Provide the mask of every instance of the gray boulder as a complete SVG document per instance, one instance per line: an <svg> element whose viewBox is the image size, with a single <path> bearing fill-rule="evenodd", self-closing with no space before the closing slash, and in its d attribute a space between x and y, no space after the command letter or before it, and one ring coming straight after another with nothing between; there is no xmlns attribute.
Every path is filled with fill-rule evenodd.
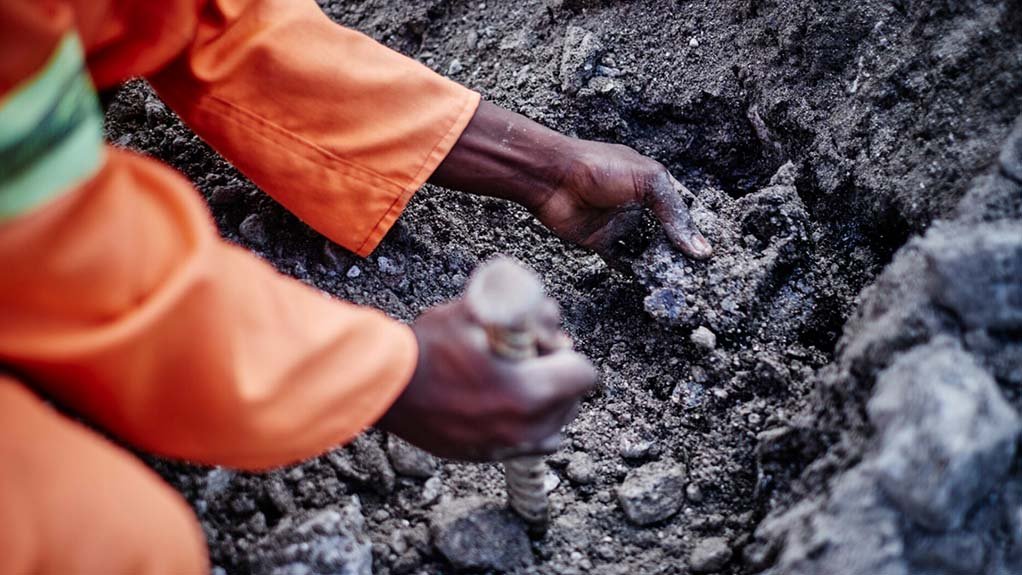
<svg viewBox="0 0 1022 575"><path fill-rule="evenodd" d="M921 526L944 531L960 526L967 511L1005 475L1011 463L1021 424L1018 416L1001 395L995 382L954 340L943 336L926 345L917 347L901 356L878 376L875 392L867 407L870 419L879 431L881 448L875 459L875 466L880 485L902 510Z"/></svg>

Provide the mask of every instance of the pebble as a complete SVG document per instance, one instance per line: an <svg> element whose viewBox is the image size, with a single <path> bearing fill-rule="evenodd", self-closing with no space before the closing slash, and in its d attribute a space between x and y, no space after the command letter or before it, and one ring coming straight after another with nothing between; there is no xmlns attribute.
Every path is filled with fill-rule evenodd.
<svg viewBox="0 0 1022 575"><path fill-rule="evenodd" d="M427 506L436 502L440 497L442 493L442 482L440 478L434 476L428 479L424 485L421 494L421 500L422 504Z"/></svg>
<svg viewBox="0 0 1022 575"><path fill-rule="evenodd" d="M699 47L700 44L698 40L694 37L690 39L688 44L690 48L695 48Z"/></svg>
<svg viewBox="0 0 1022 575"><path fill-rule="evenodd" d="M268 238L265 226L259 214L253 213L246 217L239 226L239 233L244 239L256 245L261 246L267 244Z"/></svg>
<svg viewBox="0 0 1022 575"><path fill-rule="evenodd" d="M346 277L350 279L354 279L360 277L362 273L360 267L356 265L352 265L346 273Z"/></svg>
<svg viewBox="0 0 1022 575"><path fill-rule="evenodd" d="M543 484L543 488L544 492L549 494L555 490L560 484L561 480L559 476L555 473L551 471L548 471L544 478Z"/></svg>
<svg viewBox="0 0 1022 575"><path fill-rule="evenodd" d="M240 199L245 193L245 188L237 185L229 185L216 188L209 197L209 204L216 206L221 206L231 204Z"/></svg>
<svg viewBox="0 0 1022 575"><path fill-rule="evenodd" d="M342 248L328 239L324 240L323 254L324 262L333 270L339 270L345 262L346 256Z"/></svg>
<svg viewBox="0 0 1022 575"><path fill-rule="evenodd" d="M382 273L389 275L401 275L401 268L390 258L381 255L377 260L377 266Z"/></svg>
<svg viewBox="0 0 1022 575"><path fill-rule="evenodd" d="M573 483L581 485L592 484L596 478L595 467L591 458L588 454L581 452L576 452L571 454L565 472L569 480Z"/></svg>
<svg viewBox="0 0 1022 575"><path fill-rule="evenodd" d="M717 572L724 567L731 558L732 552L727 540L721 537L714 537L705 539L699 542L691 554L689 560L689 565L694 573L713 573Z"/></svg>
<svg viewBox="0 0 1022 575"><path fill-rule="evenodd" d="M642 459L648 456L652 450L654 446L653 442L642 438L634 434L630 433L623 436L620 441L619 448L619 454L624 458L630 460L635 460Z"/></svg>
<svg viewBox="0 0 1022 575"><path fill-rule="evenodd" d="M386 449L388 457L395 471L401 475L418 478L430 478L437 472L437 461L433 456L393 435L389 435L387 440Z"/></svg>
<svg viewBox="0 0 1022 575"><path fill-rule="evenodd" d="M594 34L582 28L574 26L569 26L564 41L564 49L559 74L562 91L569 94L573 94L579 91L593 75L600 56L605 49Z"/></svg>
<svg viewBox="0 0 1022 575"><path fill-rule="evenodd" d="M706 351L711 351L715 349L716 345L716 335L711 330L704 326L699 326L690 334L690 341L699 348Z"/></svg>
<svg viewBox="0 0 1022 575"><path fill-rule="evenodd" d="M459 59L455 57L450 63L447 70L447 75L452 76L461 73L464 69L463 65Z"/></svg>
<svg viewBox="0 0 1022 575"><path fill-rule="evenodd" d="M384 449L376 437L363 434L355 439L351 444L354 450L355 460L358 466L368 471L370 479L370 486L380 494L386 494L392 492L396 483L396 477L395 472Z"/></svg>
<svg viewBox="0 0 1022 575"><path fill-rule="evenodd" d="M618 488L618 498L624 512L629 521L640 526L649 525L668 518L679 511L684 501L686 475L684 466L672 460L664 460L646 464L628 474L624 481Z"/></svg>
<svg viewBox="0 0 1022 575"><path fill-rule="evenodd" d="M693 503L700 503L705 499L701 488L697 482L690 482L685 489L686 498Z"/></svg>

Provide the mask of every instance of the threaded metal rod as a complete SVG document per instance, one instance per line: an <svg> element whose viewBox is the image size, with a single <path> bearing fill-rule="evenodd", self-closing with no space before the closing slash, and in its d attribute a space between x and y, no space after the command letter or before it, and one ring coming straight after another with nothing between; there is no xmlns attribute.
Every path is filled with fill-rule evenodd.
<svg viewBox="0 0 1022 575"><path fill-rule="evenodd" d="M549 521L549 503L544 483L547 472L547 465L542 457L534 456L526 456L507 460L504 464L505 476L508 492L510 507L517 513L534 529L544 530Z"/></svg>
<svg viewBox="0 0 1022 575"><path fill-rule="evenodd" d="M507 258L498 258L481 265L472 276L466 294L466 301L486 330L491 350L502 358L518 361L538 356L535 328L541 308L546 299L541 282L532 271ZM522 456L504 461L504 469L510 507L527 523L534 534L545 533L550 517L548 496L544 486L547 470L544 458L537 456Z"/></svg>

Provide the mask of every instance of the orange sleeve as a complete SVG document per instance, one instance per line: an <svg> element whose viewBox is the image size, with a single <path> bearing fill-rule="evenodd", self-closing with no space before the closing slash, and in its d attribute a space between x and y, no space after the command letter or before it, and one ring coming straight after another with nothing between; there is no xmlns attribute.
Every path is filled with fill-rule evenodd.
<svg viewBox="0 0 1022 575"><path fill-rule="evenodd" d="M0 365L16 372L60 402L132 444L166 456L243 468L264 468L301 460L348 440L382 415L410 379L417 357L412 330L373 311L338 302L294 280L280 276L255 256L221 241L199 196L181 176L153 161L109 148L106 162L96 176L43 207L0 225Z"/></svg>
<svg viewBox="0 0 1022 575"><path fill-rule="evenodd" d="M194 40L174 62L150 78L159 95L199 134L260 187L317 230L361 256L371 253L398 217L414 192L423 184L449 152L476 111L480 96L360 34L331 22L313 0L210 0L199 16Z"/></svg>

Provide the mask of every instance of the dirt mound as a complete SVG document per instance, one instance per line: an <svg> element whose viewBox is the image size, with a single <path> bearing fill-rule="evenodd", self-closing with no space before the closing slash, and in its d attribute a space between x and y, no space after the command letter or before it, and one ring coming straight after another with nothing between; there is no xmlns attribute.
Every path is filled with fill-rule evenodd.
<svg viewBox="0 0 1022 575"><path fill-rule="evenodd" d="M326 13L450 75L496 101L567 133L628 144L666 164L692 191L693 213L719 252L707 263L687 262L657 238L621 275L594 256L565 247L518 207L426 186L373 257L362 261L320 237L273 203L187 131L140 82L122 91L107 113L110 139L168 161L192 178L209 200L223 235L261 254L281 270L336 296L409 320L430 306L458 295L475 264L503 251L535 266L564 310L566 328L602 373L601 390L587 400L548 476L554 521L547 538L496 552L449 544L465 533L518 532L501 513L465 511L466 501L479 495L491 504L504 496L498 468L443 463L409 473L380 433L293 468L255 476L154 461L153 465L190 499L206 530L215 566L228 573L335 565L315 541L346 540L359 558L368 534L375 573L451 572L455 565L546 573L756 572L883 573L1013 572L1018 566L1018 510L1021 464L1006 455L1019 398L1017 292L1011 290L1021 198L1019 138L1005 148L997 171L985 173L1022 109L1022 4L1015 0L957 2L760 0L690 1L528 0L521 2L320 0ZM920 492L890 462L907 439L925 448L908 454L921 469L946 456L960 464L936 470ZM954 411L908 400L904 411L885 407L932 385L938 402L954 397ZM643 502L643 513L630 520L619 499L625 482L627 500ZM963 429L961 444L948 442L942 429ZM685 474L656 472L667 461ZM847 525L869 525L856 540Z"/></svg>
<svg viewBox="0 0 1022 575"><path fill-rule="evenodd" d="M796 339L811 319L815 306L816 276L809 270L814 263L809 218L795 187L794 165L787 163L772 178L768 187L735 200L718 189L706 188L689 205L693 219L716 249L714 257L706 262L695 262L680 254L663 235L632 265L633 273L651 291L644 301L645 310L657 320L689 328L704 326L717 335L722 334L734 340L756 332L780 342Z"/></svg>
<svg viewBox="0 0 1022 575"><path fill-rule="evenodd" d="M848 573L953 575L958 573L993 574L1022 572L1022 532L1017 509L1022 505L1022 469L1015 451L1022 427L1022 211L1022 187L1010 172L1022 159L1022 118L1006 146L999 169L981 179L965 199L956 221L935 224L927 234L908 243L864 296L841 341L837 360L820 373L817 401L807 414L824 431L839 438L818 461L829 461L831 469L804 475L804 486L811 495L786 510L773 513L757 528L759 543L746 548L751 565L762 568L776 559L775 574ZM788 430L777 430L770 439L782 444Z"/></svg>

